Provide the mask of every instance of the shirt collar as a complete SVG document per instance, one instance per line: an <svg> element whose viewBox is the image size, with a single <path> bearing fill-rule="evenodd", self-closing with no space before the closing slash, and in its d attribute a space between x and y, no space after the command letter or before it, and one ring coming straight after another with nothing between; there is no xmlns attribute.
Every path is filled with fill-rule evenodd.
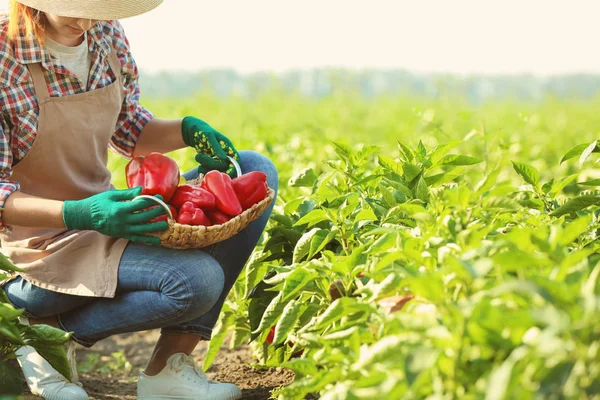
<svg viewBox="0 0 600 400"><path fill-rule="evenodd" d="M14 41L14 55L16 60L22 64L26 64L41 63L43 67L49 70L54 70L54 66L50 55L46 48L40 44L38 40L32 35L25 35L23 31ZM88 42L88 47L92 54L100 53L104 57L108 56L111 51L111 46L109 42L110 33L105 31L104 26L107 25L99 21L87 32Z"/></svg>

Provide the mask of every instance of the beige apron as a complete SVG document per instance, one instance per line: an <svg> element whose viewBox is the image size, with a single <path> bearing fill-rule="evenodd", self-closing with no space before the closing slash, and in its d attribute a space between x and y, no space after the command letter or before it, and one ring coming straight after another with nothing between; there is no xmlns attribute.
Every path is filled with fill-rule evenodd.
<svg viewBox="0 0 600 400"><path fill-rule="evenodd" d="M21 184L21 192L43 198L58 200L81 199L115 188L111 185L111 172L107 169L108 145L114 132L121 109L123 96L120 64L112 48L108 63L117 79L109 86L79 94L61 97L50 97L40 63L29 65L39 105L39 116L37 134L33 146L23 159L14 167L11 179ZM118 266L128 240L105 236L94 231L69 231L65 229L49 229L14 227L13 231L0 234L1 250L16 265L26 271L19 274L34 285L57 292L83 296L114 297L117 281Z"/></svg>

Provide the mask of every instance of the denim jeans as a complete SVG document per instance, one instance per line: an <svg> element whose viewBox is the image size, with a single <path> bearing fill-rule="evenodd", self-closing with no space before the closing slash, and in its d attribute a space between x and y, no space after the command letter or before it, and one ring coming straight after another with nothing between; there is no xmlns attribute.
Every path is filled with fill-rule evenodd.
<svg viewBox="0 0 600 400"><path fill-rule="evenodd" d="M98 341L115 334L161 328L161 333L180 333L193 334L209 340L222 308L224 301L260 238L273 208L274 201L263 214L234 237L205 248L181 250L149 246L130 242L126 248L119 264L116 294L114 298L104 298L77 296L55 292L34 286L20 277L7 283L3 288L14 307L25 309L25 315L32 317L57 316L61 328L72 333L72 339L85 347L90 347ZM266 173L269 186L277 191L278 183L277 171L269 159L253 151L240 151L240 164L243 172L261 171ZM193 170L183 175L189 180L197 177L197 171Z"/></svg>

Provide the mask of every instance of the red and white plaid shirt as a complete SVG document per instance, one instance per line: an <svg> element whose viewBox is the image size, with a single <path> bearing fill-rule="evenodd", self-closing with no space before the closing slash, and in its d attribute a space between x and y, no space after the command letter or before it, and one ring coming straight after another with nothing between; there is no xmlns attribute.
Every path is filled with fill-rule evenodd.
<svg viewBox="0 0 600 400"><path fill-rule="evenodd" d="M140 89L138 83L138 70L129 48L129 43L119 22L115 21L99 21L87 33L88 48L91 54L91 66L87 88L73 73L69 71L50 55L46 48L42 46L32 37L21 36L12 41L7 38L8 19L5 17L0 20L0 156L0 207L3 207L6 200L14 191L19 190L19 183L11 180L12 167L22 160L32 146L36 136L39 110L32 79L26 64L41 63L49 86L51 97L67 96L105 87L114 81L115 77L109 69L108 56L114 47L117 52L124 79L124 99L121 112L109 146L114 151L126 158L131 158L137 140L146 124L153 118L152 114L139 104ZM8 229L2 223L0 210L0 230Z"/></svg>

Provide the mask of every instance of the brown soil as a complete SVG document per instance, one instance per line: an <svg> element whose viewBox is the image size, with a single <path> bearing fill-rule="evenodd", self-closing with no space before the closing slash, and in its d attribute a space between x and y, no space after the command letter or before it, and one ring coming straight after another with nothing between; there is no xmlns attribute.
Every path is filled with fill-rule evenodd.
<svg viewBox="0 0 600 400"><path fill-rule="evenodd" d="M120 368L116 371L88 371L88 373L80 373L80 380L89 395L90 400L111 399L135 400L137 379L139 371L144 368L147 361L159 336L158 331L148 331L129 334L117 335L99 342L89 350L78 345L77 352L78 368L85 367L89 355L97 352L101 356L98 368L114 363L113 352L122 351L133 368L128 372ZM224 347L207 373L209 378L222 382L232 382L242 389L244 400L265 400L270 398L272 389L291 383L294 374L290 371L281 369L258 370L248 365L254 362L248 347L243 346L233 350ZM193 354L196 361L201 362L207 346L207 342L201 342ZM25 385L24 394L30 394ZM38 397L28 396L32 399Z"/></svg>

